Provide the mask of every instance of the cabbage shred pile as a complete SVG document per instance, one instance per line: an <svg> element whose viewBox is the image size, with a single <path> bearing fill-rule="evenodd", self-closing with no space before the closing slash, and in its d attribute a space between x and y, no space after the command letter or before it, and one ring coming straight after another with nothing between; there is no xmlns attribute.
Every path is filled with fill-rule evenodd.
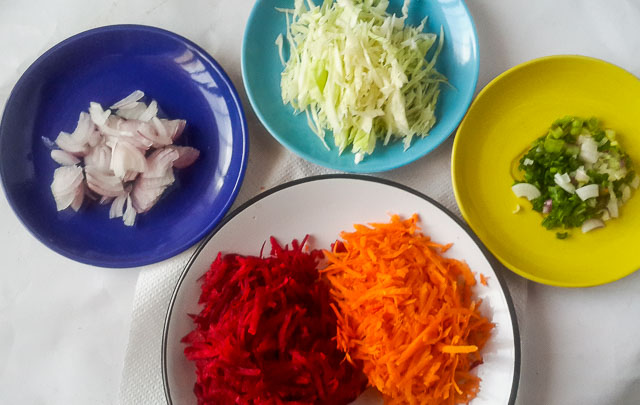
<svg viewBox="0 0 640 405"><path fill-rule="evenodd" d="M439 85L447 79L433 67L443 47L443 31L439 35L423 32L426 22L426 18L416 27L406 25L409 1L405 0L401 17L387 13L388 0L326 0L319 6L310 1L296 0L294 9L278 9L286 14L289 58L285 64L282 51L283 39L280 34L276 40L284 67L281 78L282 99L297 110L306 112L309 126L324 141L325 130L332 130L335 144L341 153L350 146L357 162L373 152L378 138L386 145L392 138L402 138L405 150L409 147L414 136L426 136L436 121L434 112L439 93ZM431 59L427 59L427 54L433 47Z"/></svg>

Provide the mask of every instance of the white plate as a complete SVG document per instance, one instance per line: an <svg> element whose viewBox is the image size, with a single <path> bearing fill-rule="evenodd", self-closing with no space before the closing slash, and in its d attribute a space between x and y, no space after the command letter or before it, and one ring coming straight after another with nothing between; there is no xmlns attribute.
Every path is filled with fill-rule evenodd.
<svg viewBox="0 0 640 405"><path fill-rule="evenodd" d="M200 292L200 284L196 282L207 270L218 252L257 255L265 241L274 236L284 244L310 234L310 248L326 248L339 237L340 231L351 230L354 223L386 222L392 212L407 217L415 213L419 214L423 232L431 236L434 241L454 244L445 255L466 261L474 272L484 274L488 279L488 286L477 285L474 292L483 300L484 315L489 316L496 325L492 336L483 352L484 363L475 369L482 380L478 396L472 401L472 405L490 405L513 404L516 396L520 366L520 345L514 309L506 286L500 276L494 272L478 241L459 220L434 201L423 195L399 184L364 176L342 175L328 175L309 178L285 184L263 193L239 208L226 218L194 254L179 281L169 306L164 329L162 358L165 393L169 404L196 404L196 399L193 390L195 379L195 367L184 358L181 340L194 327L187 314L200 312L197 303ZM353 403L360 405L382 405L382 399L377 393L369 391Z"/></svg>

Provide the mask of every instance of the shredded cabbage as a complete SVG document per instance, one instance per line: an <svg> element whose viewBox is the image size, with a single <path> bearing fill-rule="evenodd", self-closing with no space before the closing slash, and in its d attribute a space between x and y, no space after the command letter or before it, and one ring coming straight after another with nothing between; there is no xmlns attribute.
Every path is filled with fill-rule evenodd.
<svg viewBox="0 0 640 405"><path fill-rule="evenodd" d="M310 0L295 0L294 9L277 9L286 13L287 29L286 37L289 47L289 57L281 77L282 100L286 104L291 104L297 112L306 112L310 128L324 141L326 129L332 131L335 144L341 153L350 145L357 164L365 155L373 152L378 138L386 145L392 138L403 138L405 151L415 135L425 137L436 122L434 112L439 93L439 84L447 80L434 67L443 45L443 32L441 27L439 38L436 34L423 32L426 18L417 27L405 26L410 0L405 0L401 17L387 13L388 0L326 0L319 7ZM275 42L282 56L283 38L279 35ZM436 44L431 58L427 61L427 53Z"/></svg>

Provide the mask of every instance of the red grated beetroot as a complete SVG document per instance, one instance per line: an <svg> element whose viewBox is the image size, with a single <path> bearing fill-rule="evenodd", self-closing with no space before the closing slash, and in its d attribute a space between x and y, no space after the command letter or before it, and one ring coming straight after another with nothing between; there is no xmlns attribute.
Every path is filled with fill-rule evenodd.
<svg viewBox="0 0 640 405"><path fill-rule="evenodd" d="M199 302L203 307L199 314L191 315L196 328L181 340L188 345L184 351L186 358L195 362L197 379L194 389L199 404L244 404L248 405L273 404L348 404L360 394L366 385L366 380L361 371L344 360L345 356L336 346L336 317L330 306L329 287L320 279L317 266L323 255L319 250L303 251L307 236L300 244L296 239L288 246L282 247L271 237L271 257L242 256L235 254L218 254L210 269L203 277Z"/></svg>

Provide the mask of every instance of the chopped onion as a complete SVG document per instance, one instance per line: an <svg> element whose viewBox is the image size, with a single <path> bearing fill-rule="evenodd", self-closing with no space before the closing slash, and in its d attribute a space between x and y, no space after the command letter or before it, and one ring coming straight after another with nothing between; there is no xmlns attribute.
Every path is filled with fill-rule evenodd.
<svg viewBox="0 0 640 405"><path fill-rule="evenodd" d="M83 178L83 171L81 167L73 165L75 166L64 166L57 168L54 172L53 181L50 187L56 203L57 210L60 211L65 209L71 205L76 198L77 194L77 189L82 186Z"/></svg>
<svg viewBox="0 0 640 405"><path fill-rule="evenodd" d="M158 108L157 103L154 99L152 101L147 108L140 116L138 119L145 122L149 121L156 116L158 112Z"/></svg>
<svg viewBox="0 0 640 405"><path fill-rule="evenodd" d="M609 213L612 218L617 218L619 215L618 205L618 201L616 196L612 189L608 192L610 193L610 197L609 201L607 205L607 209Z"/></svg>
<svg viewBox="0 0 640 405"><path fill-rule="evenodd" d="M121 179L98 168L93 166L85 166L85 172L87 181L87 185L90 189L99 194L106 197L116 197L124 193L124 188Z"/></svg>
<svg viewBox="0 0 640 405"><path fill-rule="evenodd" d="M598 145L592 137L584 137L580 146L580 153L579 157L584 161L592 164L597 162L598 158Z"/></svg>
<svg viewBox="0 0 640 405"><path fill-rule="evenodd" d="M623 204L627 202L631 197L631 189L629 186L625 185L623 185L621 191L622 189L622 193L621 200Z"/></svg>
<svg viewBox="0 0 640 405"><path fill-rule="evenodd" d="M519 183L512 186L512 190L514 194L518 197L524 197L531 201L536 198L540 197L541 193L539 189L533 185L528 183Z"/></svg>
<svg viewBox="0 0 640 405"><path fill-rule="evenodd" d="M98 102L89 103L89 113L81 112L76 127L72 133L60 132L54 144L48 137L42 139L49 148L52 159L61 165L55 172L51 188L58 211L70 207L78 212L86 197L102 204L111 204L109 216L113 218L122 217L125 225L132 226L138 213L146 212L157 202L164 192L175 180L173 170L190 166L199 156L199 151L193 147L171 145L184 131L186 121L181 119L169 120L157 117L158 107L156 100L147 105L140 100L145 94L138 90L111 106L116 112L112 115L110 109L104 110Z"/></svg>
<svg viewBox="0 0 640 405"><path fill-rule="evenodd" d="M587 182L591 179L590 178L587 174L584 168L584 166L580 166L576 171L575 174L575 180L579 182Z"/></svg>
<svg viewBox="0 0 640 405"><path fill-rule="evenodd" d="M73 155L63 150L57 149L53 149L50 154L53 160L61 165L66 166L71 166L80 163L80 159Z"/></svg>
<svg viewBox="0 0 640 405"><path fill-rule="evenodd" d="M130 143L124 140L119 142L117 141L113 149L109 168L114 172L115 176L120 177L122 180L128 172L142 172L146 170L146 160L142 152Z"/></svg>
<svg viewBox="0 0 640 405"><path fill-rule="evenodd" d="M638 189L638 188L640 185L640 176L638 176L637 173L631 182L630 181L630 186L634 188L634 189Z"/></svg>
<svg viewBox="0 0 640 405"><path fill-rule="evenodd" d="M601 228L605 226L604 222L602 220L593 218L585 221L582 225L581 229L583 233L586 233L594 229Z"/></svg>
<svg viewBox="0 0 640 405"><path fill-rule="evenodd" d="M598 197L599 193L599 186L596 184L590 184L579 188L575 190L575 192L580 198L580 199L584 201L590 198L593 198Z"/></svg>
<svg viewBox="0 0 640 405"><path fill-rule="evenodd" d="M601 218L603 221L607 221L611 219L609 212L607 209L604 209L601 214Z"/></svg>
<svg viewBox="0 0 640 405"><path fill-rule="evenodd" d="M571 194L575 193L575 186L571 183L571 179L569 175L566 173L562 174L556 173L554 176L554 182L560 187L566 191Z"/></svg>
<svg viewBox="0 0 640 405"><path fill-rule="evenodd" d="M525 158L523 162L523 165L528 166L526 165L531 165L535 162L534 161L528 158Z"/></svg>
<svg viewBox="0 0 640 405"><path fill-rule="evenodd" d="M553 202L552 199L547 199L544 203L542 212L543 214L547 214L551 212L553 206Z"/></svg>
<svg viewBox="0 0 640 405"><path fill-rule="evenodd" d="M107 119L111 115L111 110L107 109L106 111L103 110L100 104L95 102L91 102L89 109L90 116L92 121L95 125L100 126L105 124Z"/></svg>
<svg viewBox="0 0 640 405"><path fill-rule="evenodd" d="M180 169L188 167L196 161L200 154L199 150L192 147L184 146L178 146L172 145L166 147L177 151L179 156L173 163L173 167Z"/></svg>
<svg viewBox="0 0 640 405"><path fill-rule="evenodd" d="M109 215L110 219L122 217L124 213L124 206L126 201L130 194L126 193L119 196L114 199L111 205Z"/></svg>
<svg viewBox="0 0 640 405"><path fill-rule="evenodd" d="M144 97L144 93L140 90L135 90L130 94L126 97L119 101L113 104L110 108L113 109L126 109L129 105L134 103L138 101Z"/></svg>
<svg viewBox="0 0 640 405"><path fill-rule="evenodd" d="M133 226L137 213L133 206L131 197L129 194L126 199L126 209L123 216L123 221L126 226Z"/></svg>
<svg viewBox="0 0 640 405"><path fill-rule="evenodd" d="M128 105L127 108L121 108L117 110L115 114L120 117L127 119L132 119L139 120L140 116L145 112L147 108L146 104L139 102L135 102L135 103Z"/></svg>

